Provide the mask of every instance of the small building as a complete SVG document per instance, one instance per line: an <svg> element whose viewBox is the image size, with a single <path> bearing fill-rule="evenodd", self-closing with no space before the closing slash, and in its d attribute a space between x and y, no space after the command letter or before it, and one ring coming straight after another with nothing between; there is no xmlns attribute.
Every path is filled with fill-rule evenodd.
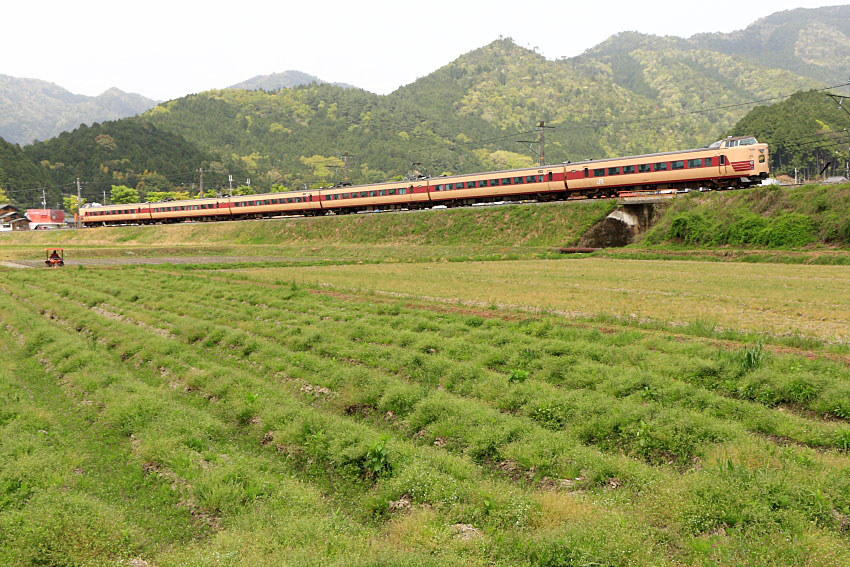
<svg viewBox="0 0 850 567"><path fill-rule="evenodd" d="M65 211L57 209L28 209L25 216L29 219L29 226L30 230L56 229L65 227Z"/></svg>
<svg viewBox="0 0 850 567"><path fill-rule="evenodd" d="M0 204L0 232L5 232L25 230L29 230L29 222L27 218L21 214L19 210L10 204Z"/></svg>

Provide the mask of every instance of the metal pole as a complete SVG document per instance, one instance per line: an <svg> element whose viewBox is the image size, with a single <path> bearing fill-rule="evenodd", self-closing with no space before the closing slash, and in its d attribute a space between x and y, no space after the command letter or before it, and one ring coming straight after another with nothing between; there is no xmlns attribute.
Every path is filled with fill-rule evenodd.
<svg viewBox="0 0 850 567"><path fill-rule="evenodd" d="M78 210L77 211L77 228L81 228L81 208L82 204L81 193L81 186L80 179L76 177L77 198L78 196L77 206Z"/></svg>
<svg viewBox="0 0 850 567"><path fill-rule="evenodd" d="M544 121L540 121L539 125L540 131L540 140L539 144L540 150L539 163L541 167L545 165L545 156L544 158L545 150L544 134L545 128Z"/></svg>

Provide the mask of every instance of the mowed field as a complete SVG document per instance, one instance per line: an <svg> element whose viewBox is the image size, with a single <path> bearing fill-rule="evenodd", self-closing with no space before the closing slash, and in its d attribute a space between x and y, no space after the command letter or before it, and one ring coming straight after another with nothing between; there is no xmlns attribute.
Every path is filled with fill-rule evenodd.
<svg viewBox="0 0 850 567"><path fill-rule="evenodd" d="M850 370L843 354L847 339L846 267L634 261L597 259L427 263L232 269L175 266L0 270L0 345L5 357L0 369L0 565L537 565L672 566L701 565L850 566Z"/></svg>
<svg viewBox="0 0 850 567"><path fill-rule="evenodd" d="M511 262L488 262L315 266L291 268L240 270L239 274L258 282L297 282L342 289L368 290L453 301L486 307L512 307L531 312L546 310L573 317L672 327L690 327L692 331L741 331L843 344L850 342L850 266L722 263L718 262L617 260L606 258L555 260L527 260Z"/></svg>

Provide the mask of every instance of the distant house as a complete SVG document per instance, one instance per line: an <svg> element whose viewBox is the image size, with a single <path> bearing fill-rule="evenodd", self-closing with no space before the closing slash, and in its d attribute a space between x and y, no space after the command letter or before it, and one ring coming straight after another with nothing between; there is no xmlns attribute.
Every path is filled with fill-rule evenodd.
<svg viewBox="0 0 850 567"><path fill-rule="evenodd" d="M840 176L833 176L827 178L822 182L827 183L844 183L848 181L846 177Z"/></svg>
<svg viewBox="0 0 850 567"><path fill-rule="evenodd" d="M25 230L29 230L29 220L16 208L10 204L0 204L0 232L5 232Z"/></svg>

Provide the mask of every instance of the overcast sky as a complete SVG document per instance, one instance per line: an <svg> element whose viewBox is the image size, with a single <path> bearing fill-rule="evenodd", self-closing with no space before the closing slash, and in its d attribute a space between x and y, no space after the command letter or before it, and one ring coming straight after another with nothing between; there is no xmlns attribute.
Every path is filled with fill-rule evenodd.
<svg viewBox="0 0 850 567"><path fill-rule="evenodd" d="M501 36L511 37L520 45L536 48L549 59L577 55L618 32L629 31L686 37L701 32L731 32L774 12L801 7L814 8L831 3L807 0L775 0L760 2L717 0L699 4L674 0L559 2L505 1L336 1L264 2L259 0L184 2L177 0L122 1L74 0L54 1L0 0L0 22L3 32L4 53L0 58L0 74L49 80L78 94L96 95L111 87L163 100L213 88L222 88L257 75L293 69L385 94L452 61L460 55L487 44Z"/></svg>

